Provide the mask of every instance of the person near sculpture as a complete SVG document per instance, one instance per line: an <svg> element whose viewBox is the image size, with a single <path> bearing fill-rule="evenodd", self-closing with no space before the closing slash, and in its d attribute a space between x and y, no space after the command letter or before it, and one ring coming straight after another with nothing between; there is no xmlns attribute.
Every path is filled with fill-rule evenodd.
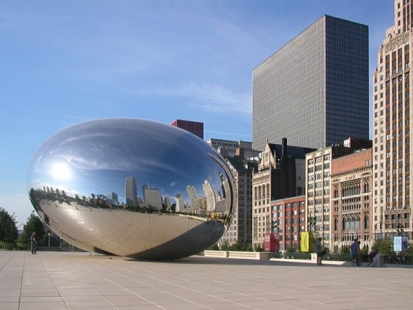
<svg viewBox="0 0 413 310"><path fill-rule="evenodd" d="M37 248L36 232L33 231L30 237L30 241L31 251L32 254L36 254L37 251L36 246Z"/></svg>
<svg viewBox="0 0 413 310"><path fill-rule="evenodd" d="M356 264L357 266L361 266L362 265L361 258L361 254L360 245L361 243L359 239L357 242L359 250L359 252L356 260Z"/></svg>
<svg viewBox="0 0 413 310"><path fill-rule="evenodd" d="M380 258L381 256L379 252L372 251L371 253L370 251L369 257L371 262L370 263L368 266L371 267L380 267Z"/></svg>
<svg viewBox="0 0 413 310"><path fill-rule="evenodd" d="M360 252L360 248L357 237L350 246L350 249L352 261L352 266L360 266L358 265L357 264L357 259L359 258Z"/></svg>
<svg viewBox="0 0 413 310"><path fill-rule="evenodd" d="M322 239L323 238L319 237L316 243L317 262L317 265L324 265L322 264L323 252Z"/></svg>

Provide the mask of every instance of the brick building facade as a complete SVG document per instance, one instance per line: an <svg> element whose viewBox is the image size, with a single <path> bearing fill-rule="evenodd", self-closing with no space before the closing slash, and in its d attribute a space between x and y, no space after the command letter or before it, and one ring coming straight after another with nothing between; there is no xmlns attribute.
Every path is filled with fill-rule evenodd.
<svg viewBox="0 0 413 310"><path fill-rule="evenodd" d="M373 243L372 239L372 219L373 215L372 192L372 149L370 148L331 160L331 216L330 220L331 234L331 248L335 253L344 245L349 245L355 237L361 241L361 247L367 246L371 247Z"/></svg>

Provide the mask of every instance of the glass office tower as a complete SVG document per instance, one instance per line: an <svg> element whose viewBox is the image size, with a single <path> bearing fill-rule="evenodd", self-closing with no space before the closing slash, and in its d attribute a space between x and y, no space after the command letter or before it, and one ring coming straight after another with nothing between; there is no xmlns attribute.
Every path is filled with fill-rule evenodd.
<svg viewBox="0 0 413 310"><path fill-rule="evenodd" d="M324 16L317 21L280 49L253 70L253 149L263 149L267 139L274 144L286 137L291 145L315 148L321 148L342 142L349 137L369 139L369 70L368 47L368 26L329 16Z"/></svg>

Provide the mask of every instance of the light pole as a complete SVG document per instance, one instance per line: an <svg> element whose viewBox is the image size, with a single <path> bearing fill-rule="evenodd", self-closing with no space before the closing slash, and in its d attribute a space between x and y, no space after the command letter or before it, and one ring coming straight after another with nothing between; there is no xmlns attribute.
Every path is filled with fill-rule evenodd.
<svg viewBox="0 0 413 310"><path fill-rule="evenodd" d="M312 217L313 216L308 216L308 226L307 230L310 231L312 230L313 227L315 232L316 219L316 216Z"/></svg>
<svg viewBox="0 0 413 310"><path fill-rule="evenodd" d="M396 229L398 236L403 236L404 231L403 227L404 228L402 224L398 224Z"/></svg>
<svg viewBox="0 0 413 310"><path fill-rule="evenodd" d="M272 232L273 234L277 234L277 220L273 220L271 224Z"/></svg>
<svg viewBox="0 0 413 310"><path fill-rule="evenodd" d="M48 234L48 248L50 248L50 232L48 232L47 236Z"/></svg>

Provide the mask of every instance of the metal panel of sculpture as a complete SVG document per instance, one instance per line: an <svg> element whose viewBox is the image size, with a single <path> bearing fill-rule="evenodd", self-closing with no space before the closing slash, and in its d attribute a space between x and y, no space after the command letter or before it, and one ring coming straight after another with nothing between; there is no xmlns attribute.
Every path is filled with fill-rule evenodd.
<svg viewBox="0 0 413 310"><path fill-rule="evenodd" d="M233 206L234 184L233 178L223 158L209 145L191 133L172 126L142 119L115 118L97 120L83 123L67 128L48 139L35 154L28 171L28 186L31 203L41 218L55 233L75 246L85 250L143 259L177 259L195 254L209 247L219 240L230 223Z"/></svg>

